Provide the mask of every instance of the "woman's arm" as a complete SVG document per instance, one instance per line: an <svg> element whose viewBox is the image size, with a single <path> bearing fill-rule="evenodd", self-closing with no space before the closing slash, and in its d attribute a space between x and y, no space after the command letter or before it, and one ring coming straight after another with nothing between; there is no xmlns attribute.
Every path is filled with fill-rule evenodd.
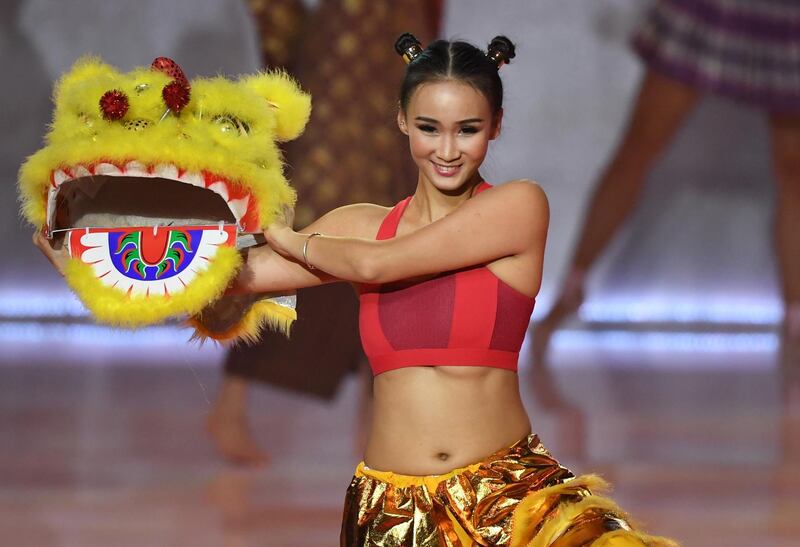
<svg viewBox="0 0 800 547"><path fill-rule="evenodd" d="M318 269L310 270L300 261L284 257L275 252L266 245L248 249L246 261L229 289L228 294L275 292L313 286L338 280L337 278ZM371 204L355 204L338 208L326 214L299 233L323 232L335 235L346 235L367 238L374 236L382 219L387 213L387 208ZM33 234L33 242L62 276L69 257L62 239L49 241L40 230Z"/></svg>
<svg viewBox="0 0 800 547"><path fill-rule="evenodd" d="M246 261L227 294L237 294L253 292L273 292L314 286L340 280L335 276L322 270L307 268L301 257L295 258L278 254L267 245L248 249ZM387 213L387 208L371 204L354 204L335 209L296 233L307 234L318 232L342 236L355 236L367 239L374 236L382 219Z"/></svg>
<svg viewBox="0 0 800 547"><path fill-rule="evenodd" d="M315 237L309 240L307 234L295 232L285 226L272 225L265 233L270 246L298 262L303 261L303 247L308 243L307 253L310 264L336 278L361 283L383 283L452 270L489 262L505 257L518 255L543 256L549 218L549 210L546 197L540 186L528 181L514 181L481 193L466 202L449 215L407 235L380 241L360 238L331 236ZM311 231L326 232L316 228Z"/></svg>

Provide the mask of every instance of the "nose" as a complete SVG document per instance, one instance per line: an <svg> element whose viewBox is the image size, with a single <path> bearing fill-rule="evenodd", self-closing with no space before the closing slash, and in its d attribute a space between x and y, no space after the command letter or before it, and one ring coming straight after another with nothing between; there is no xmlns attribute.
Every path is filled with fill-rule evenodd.
<svg viewBox="0 0 800 547"><path fill-rule="evenodd" d="M455 137L450 135L443 135L440 140L437 150L437 157L444 162L452 162L458 160L461 154Z"/></svg>

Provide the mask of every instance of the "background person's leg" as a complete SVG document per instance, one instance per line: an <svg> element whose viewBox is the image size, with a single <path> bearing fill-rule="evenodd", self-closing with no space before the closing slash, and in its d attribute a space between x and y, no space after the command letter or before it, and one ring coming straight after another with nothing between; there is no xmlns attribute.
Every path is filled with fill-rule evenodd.
<svg viewBox="0 0 800 547"><path fill-rule="evenodd" d="M548 314L536 327L533 352L535 368L541 365L552 333L567 317L578 309L584 298L583 290L586 274L637 205L645 181L655 163L666 149L694 106L701 92L653 71L648 71L642 83L625 132L611 160L597 184L589 203L572 262L560 293Z"/></svg>

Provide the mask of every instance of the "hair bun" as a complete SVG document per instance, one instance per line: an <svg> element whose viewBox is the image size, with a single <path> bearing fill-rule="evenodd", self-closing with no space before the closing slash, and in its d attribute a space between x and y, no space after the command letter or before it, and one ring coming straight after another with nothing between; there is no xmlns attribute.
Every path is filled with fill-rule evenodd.
<svg viewBox="0 0 800 547"><path fill-rule="evenodd" d="M422 46L418 39L410 33L404 33L395 41L395 49L398 54L403 57L403 58L407 64L413 61L417 56L423 52Z"/></svg>
<svg viewBox="0 0 800 547"><path fill-rule="evenodd" d="M487 56L497 65L498 69L504 64L511 62L509 61L515 57L515 47L513 43L510 39L503 35L499 35L493 38L488 47Z"/></svg>

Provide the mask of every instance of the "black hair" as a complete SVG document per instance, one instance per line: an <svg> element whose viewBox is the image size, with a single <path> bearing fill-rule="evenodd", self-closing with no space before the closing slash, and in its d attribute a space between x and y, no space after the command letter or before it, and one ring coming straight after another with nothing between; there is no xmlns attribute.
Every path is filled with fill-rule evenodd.
<svg viewBox="0 0 800 547"><path fill-rule="evenodd" d="M498 72L500 66L515 57L515 46L506 36L497 36L491 41L487 53L467 42L459 41L436 40L423 50L416 39L407 32L396 41L395 48L409 63L400 91L400 104L403 111L407 108L411 95L418 86L428 82L447 80L455 80L467 83L483 94L487 99L494 115L502 109L503 95L503 87Z"/></svg>

